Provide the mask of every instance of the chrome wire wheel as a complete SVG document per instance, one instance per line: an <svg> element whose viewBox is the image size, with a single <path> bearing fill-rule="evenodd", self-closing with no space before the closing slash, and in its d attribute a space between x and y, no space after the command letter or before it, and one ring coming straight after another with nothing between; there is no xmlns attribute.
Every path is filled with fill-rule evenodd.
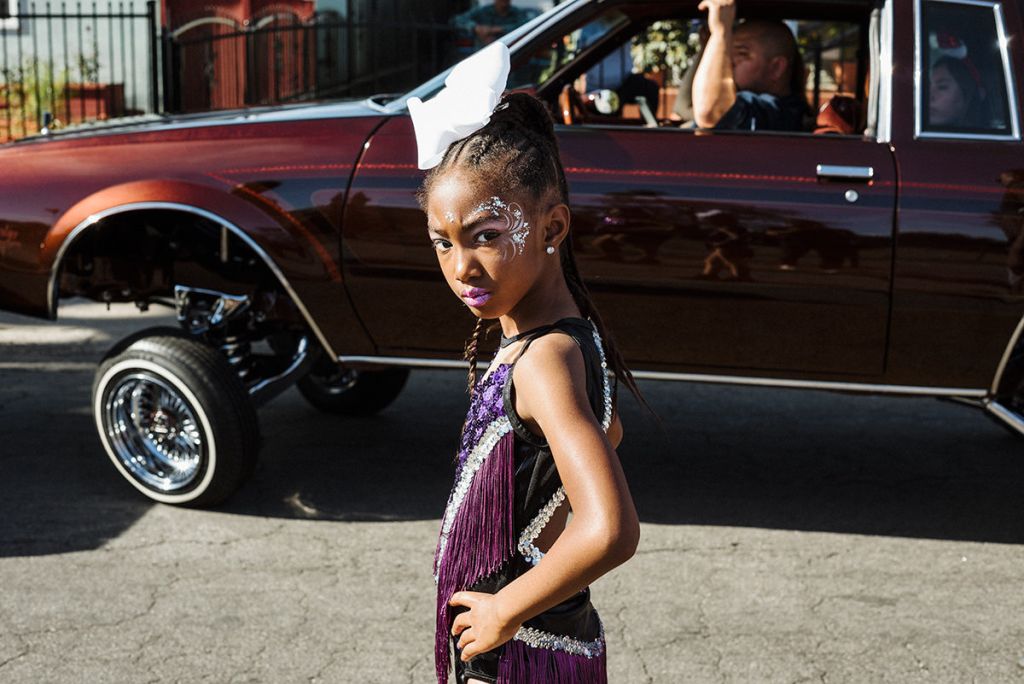
<svg viewBox="0 0 1024 684"><path fill-rule="evenodd" d="M195 411L181 393L155 374L147 371L137 371L120 376L113 383L104 403L105 423L110 443L124 467L134 477L149 487L164 492L178 491L191 486L200 473L207 454L207 441Z"/></svg>
<svg viewBox="0 0 1024 684"><path fill-rule="evenodd" d="M253 472L260 443L259 421L253 403L233 368L219 351L187 337L158 328L137 333L111 349L97 370L93 385L93 412L100 441L117 471L136 489L151 500L167 504L198 507L216 505L228 498Z"/></svg>

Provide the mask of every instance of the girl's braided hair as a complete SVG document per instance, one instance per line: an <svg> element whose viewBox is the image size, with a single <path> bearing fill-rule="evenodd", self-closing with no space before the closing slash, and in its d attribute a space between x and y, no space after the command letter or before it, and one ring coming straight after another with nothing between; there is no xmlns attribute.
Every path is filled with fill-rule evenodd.
<svg viewBox="0 0 1024 684"><path fill-rule="evenodd" d="M473 134L454 143L449 147L440 163L429 171L417 196L422 207L438 179L452 168L465 168L492 187L499 187L516 193L528 193L537 202L554 193L558 201L568 205L569 195L567 180L561 162L551 117L546 106L540 100L526 93L509 93L504 96L492 115L488 124ZM560 259L566 283L582 316L593 321L604 344L608 364L618 381L622 382L638 400L645 404L633 377L591 299L578 269L570 238L561 243ZM471 394L475 383L479 339L484 329L484 320L478 319L472 335L466 343L464 357L469 363L468 387Z"/></svg>

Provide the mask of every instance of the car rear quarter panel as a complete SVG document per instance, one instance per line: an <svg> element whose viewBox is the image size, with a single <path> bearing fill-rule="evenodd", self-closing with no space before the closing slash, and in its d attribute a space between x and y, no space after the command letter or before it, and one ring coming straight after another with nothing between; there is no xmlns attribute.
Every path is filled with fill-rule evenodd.
<svg viewBox="0 0 1024 684"><path fill-rule="evenodd" d="M24 142L0 150L0 174L4 191L0 211L0 307L38 316L53 315L48 302L50 278L61 247L80 224L99 211L141 202L170 202L203 209L242 229L275 262L333 348L361 354L373 351L346 295L339 266L342 210L351 171L379 116L174 129L67 140Z"/></svg>
<svg viewBox="0 0 1024 684"><path fill-rule="evenodd" d="M914 138L914 2L895 2L894 7L896 45L893 90L893 138L899 174L898 217L891 330L887 377L892 383L986 388L991 384L1004 351L1024 313L1024 293L1019 280L1011 275L1013 268L1024 268L1013 236L1022 233L1022 185L1024 181L1024 145L1019 141L999 141ZM1021 111L1021 79L1024 69L1020 3L1004 3L1010 59L1016 82L1016 107Z"/></svg>

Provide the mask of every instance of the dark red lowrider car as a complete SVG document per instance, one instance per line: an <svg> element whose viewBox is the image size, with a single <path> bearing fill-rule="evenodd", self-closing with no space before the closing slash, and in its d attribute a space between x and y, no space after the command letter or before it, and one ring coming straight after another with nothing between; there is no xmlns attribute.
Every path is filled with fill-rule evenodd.
<svg viewBox="0 0 1024 684"><path fill-rule="evenodd" d="M664 50L665 35L692 48L698 1L573 0L559 6L507 36L514 64L510 87L530 89L552 106L571 187L577 255L600 307L639 377L952 397L968 400L1024 433L1024 339L1024 156L1019 123L1024 3L969 0L746 2L740 14L786 18L801 41L821 130L793 133L695 131L672 120L677 74L644 74L645 101L626 102L616 114L597 114L585 92L604 81L600 67L616 53ZM94 390L95 420L105 449L125 478L154 501L198 505L216 503L236 489L254 464L260 440L255 406L294 381L317 407L341 413L373 412L387 405L401 389L410 367L462 367L457 355L472 320L445 288L413 194L421 179L406 99L438 91L443 74L404 96L144 121L39 137L0 147L0 307L54 319L64 296L175 306L182 327L146 330L116 345L98 368ZM970 56L987 112L969 126L944 124L929 113L930 68L948 53Z"/></svg>

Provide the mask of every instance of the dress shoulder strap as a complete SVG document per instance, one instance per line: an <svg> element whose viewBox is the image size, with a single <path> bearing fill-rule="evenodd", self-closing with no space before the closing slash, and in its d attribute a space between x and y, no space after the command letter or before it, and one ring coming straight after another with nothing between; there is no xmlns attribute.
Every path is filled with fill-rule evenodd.
<svg viewBox="0 0 1024 684"><path fill-rule="evenodd" d="M532 445L540 447L547 447L547 440L533 433L515 412L513 373L516 364L536 339L555 332L559 332L568 335L579 347L584 357L586 381L586 391L592 410L604 429L607 430L611 415L611 393L609 380L606 371L607 366L601 341L591 321L580 318L566 318L549 325L532 330L510 363L503 389L504 406L506 415L516 434Z"/></svg>

